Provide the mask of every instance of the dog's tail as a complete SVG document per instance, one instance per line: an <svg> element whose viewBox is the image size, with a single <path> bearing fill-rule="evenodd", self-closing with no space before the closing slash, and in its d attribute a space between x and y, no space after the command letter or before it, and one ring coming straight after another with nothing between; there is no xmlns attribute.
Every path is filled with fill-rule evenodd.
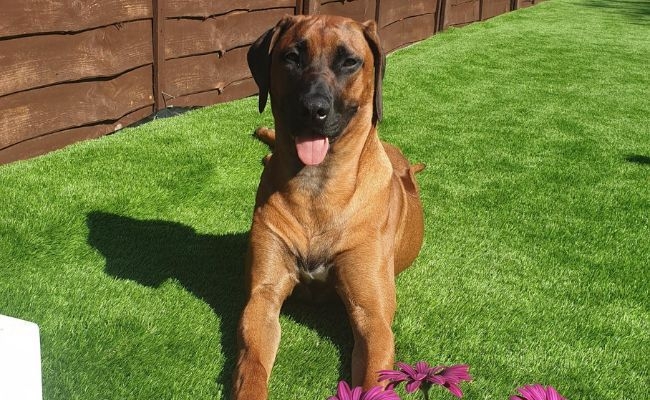
<svg viewBox="0 0 650 400"><path fill-rule="evenodd" d="M422 171L426 168L426 164L422 163L418 163L410 166L410 169L413 174L416 174Z"/></svg>

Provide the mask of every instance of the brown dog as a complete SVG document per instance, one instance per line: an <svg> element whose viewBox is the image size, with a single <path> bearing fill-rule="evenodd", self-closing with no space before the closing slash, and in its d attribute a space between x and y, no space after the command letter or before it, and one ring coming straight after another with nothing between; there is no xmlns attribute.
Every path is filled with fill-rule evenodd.
<svg viewBox="0 0 650 400"><path fill-rule="evenodd" d="M346 18L327 16L291 16L283 19L255 42L248 54L249 65L259 89L259 109L263 110L270 92L276 132L264 129L257 131L274 149L264 168L257 194L247 261L247 279L248 299L242 314L238 333L239 353L233 384L233 399L267 399L267 385L280 340L279 314L283 302L298 287L332 287L344 302L353 331L352 383L367 388L377 385L377 370L393 368L394 342L391 327L396 307L395 275L410 265L420 250L423 234L423 215L414 174L424 167L420 164L411 166L398 149L379 140L376 125L382 114L381 87L385 60L373 21L362 24Z"/></svg>

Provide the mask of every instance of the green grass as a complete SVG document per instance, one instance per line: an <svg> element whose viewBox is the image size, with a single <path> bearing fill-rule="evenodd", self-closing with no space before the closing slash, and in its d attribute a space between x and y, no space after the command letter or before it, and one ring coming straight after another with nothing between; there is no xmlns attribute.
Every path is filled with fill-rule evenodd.
<svg viewBox="0 0 650 400"><path fill-rule="evenodd" d="M426 216L426 242L417 262L398 278L398 310L394 325L398 360L470 364L475 381L464 386L467 399L506 399L516 386L536 382L553 385L569 399L649 399L650 291L650 6L643 2L594 0L574 1L553 0L478 24L448 31L389 56L384 96L385 119L379 128L383 138L400 146L411 160L428 164L419 176ZM270 114L257 115L256 99L251 98L156 121L98 140L82 143L40 158L0 167L0 313L33 321L41 326L44 399L226 399L235 351L235 325L242 306L242 262L264 147L249 137L255 126L271 123ZM288 304L282 316L283 339L271 382L272 399L323 399L332 394L339 378L348 378L351 335L342 309ZM451 399L443 390L433 390L433 399Z"/></svg>

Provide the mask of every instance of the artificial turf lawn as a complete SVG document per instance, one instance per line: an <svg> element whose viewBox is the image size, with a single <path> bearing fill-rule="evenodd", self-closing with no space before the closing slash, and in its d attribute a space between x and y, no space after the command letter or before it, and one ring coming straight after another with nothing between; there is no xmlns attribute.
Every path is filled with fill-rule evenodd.
<svg viewBox="0 0 650 400"><path fill-rule="evenodd" d="M400 146L411 160L428 164L419 177L427 222L424 248L414 266L398 277L398 310L394 325L398 360L470 364L474 382L463 386L467 399L505 399L519 385L535 382L553 385L569 399L649 399L650 133L650 10L646 3L627 1L550 1L481 23L448 31L389 56L384 95L385 118L380 127L381 137ZM257 115L256 99L252 98L155 121L99 140L79 144L40 158L0 167L0 313L33 321L41 326L44 399L196 399L227 398L235 353L235 327L242 304L242 262L264 147L249 137L255 126L271 123L270 114ZM344 313L336 306L316 307L290 303L281 315L283 337L271 383L272 399L323 399L332 394L339 379L349 377L351 337ZM432 399L452 398L442 390L432 390Z"/></svg>

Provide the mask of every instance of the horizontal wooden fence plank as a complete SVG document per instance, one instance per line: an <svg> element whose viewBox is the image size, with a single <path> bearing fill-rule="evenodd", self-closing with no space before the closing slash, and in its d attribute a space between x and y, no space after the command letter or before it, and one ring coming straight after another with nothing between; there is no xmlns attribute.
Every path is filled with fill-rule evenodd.
<svg viewBox="0 0 650 400"><path fill-rule="evenodd" d="M115 121L110 121L77 128L68 129L37 137L31 138L15 144L4 149L0 150L0 164L12 162L44 154L83 140L94 139L115 132L115 131L139 121L153 114L153 106L148 106L141 109L136 110Z"/></svg>
<svg viewBox="0 0 650 400"><path fill-rule="evenodd" d="M379 33L382 40L382 45L385 52L390 52L398 48L427 38L433 35L435 31L435 24L436 14L425 14L400 20L380 29Z"/></svg>
<svg viewBox="0 0 650 400"><path fill-rule="evenodd" d="M509 12L511 7L511 0L482 0L481 9L481 14L480 18L483 20Z"/></svg>
<svg viewBox="0 0 650 400"><path fill-rule="evenodd" d="M514 0L516 10L517 9L519 9L529 7L535 4L536 4L535 0Z"/></svg>
<svg viewBox="0 0 650 400"><path fill-rule="evenodd" d="M164 66L166 73L165 79L162 84L162 89L165 100L165 105L169 107L171 99L191 94L213 90L222 90L230 83L250 77L246 59L247 49L243 47L225 52L220 58L215 54L179 58L166 61Z"/></svg>
<svg viewBox="0 0 650 400"><path fill-rule="evenodd" d="M242 80L229 83L222 88L217 90L213 90L177 97L168 101L168 106L185 107L206 106L218 103L230 101L254 95L258 92L257 86L252 78L246 78Z"/></svg>
<svg viewBox="0 0 650 400"><path fill-rule="evenodd" d="M152 83L152 65L147 65L109 80L67 83L13 94L0 98L0 133L0 149L4 148L27 139L70 128L106 121L117 120L133 111L153 104Z"/></svg>
<svg viewBox="0 0 650 400"><path fill-rule="evenodd" d="M114 76L131 69L152 63L151 21L144 20L122 24L119 28L113 25L70 35L56 34L23 37L0 41L0 96L16 92L58 83L98 77Z"/></svg>
<svg viewBox="0 0 650 400"><path fill-rule="evenodd" d="M152 0L106 0L98 1L82 0L78 1L62 0L21 0L17 1L3 1L1 8L2 16L0 20L0 38L5 37L37 33L60 32L77 32L83 30L117 23L150 18L152 17Z"/></svg>
<svg viewBox="0 0 650 400"><path fill-rule="evenodd" d="M328 1L321 1L319 6L316 6L315 13L320 14L327 14L338 15L348 17L356 20L362 22L369 20L375 20L376 8L377 2L372 0L348 0L344 1L338 0L330 0Z"/></svg>
<svg viewBox="0 0 650 400"><path fill-rule="evenodd" d="M249 45L268 29L273 26L285 15L293 11L289 8L280 8L278 9L263 10L252 12L235 12L204 20L180 18L168 19L164 22L165 36L165 58L170 59L179 57L217 52L222 53L234 48Z"/></svg>
<svg viewBox="0 0 650 400"><path fill-rule="evenodd" d="M206 18L217 15L228 13L236 10L249 11L276 8L295 8L289 14L295 14L296 0L235 0L225 1L203 0L168 0L165 7L166 13L166 17L195 17Z"/></svg>
<svg viewBox="0 0 650 400"><path fill-rule="evenodd" d="M380 27L384 27L394 22L411 17L427 14L435 14L437 10L437 0L416 0L412 1L394 0L381 0L379 7L379 13L378 24Z"/></svg>
<svg viewBox="0 0 650 400"><path fill-rule="evenodd" d="M461 26L480 20L480 0L446 0L446 7L444 13L444 21L443 28L451 26Z"/></svg>

